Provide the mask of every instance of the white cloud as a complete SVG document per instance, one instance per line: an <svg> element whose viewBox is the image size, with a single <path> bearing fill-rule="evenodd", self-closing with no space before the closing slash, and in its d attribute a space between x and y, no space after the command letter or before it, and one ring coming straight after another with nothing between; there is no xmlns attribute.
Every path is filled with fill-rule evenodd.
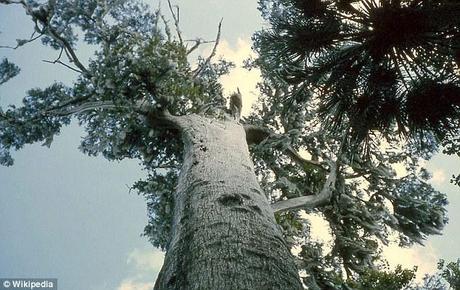
<svg viewBox="0 0 460 290"><path fill-rule="evenodd" d="M307 218L310 222L311 229L310 230L311 235L313 239L317 240L326 244L330 243L332 240L332 236L330 232L329 224L324 218L319 215L316 215L312 214L307 216Z"/></svg>
<svg viewBox="0 0 460 290"><path fill-rule="evenodd" d="M118 290L150 290L153 288L154 284L153 282L141 282L127 279L127 280L122 281L121 285L116 289Z"/></svg>
<svg viewBox="0 0 460 290"><path fill-rule="evenodd" d="M159 272L162 266L164 258L164 253L158 250L146 250L134 249L128 256L127 263L134 265L137 270Z"/></svg>
<svg viewBox="0 0 460 290"><path fill-rule="evenodd" d="M225 60L233 62L235 64L235 68L231 70L230 74L226 75L221 78L221 83L224 88L224 92L227 96L234 92L239 88L243 97L243 104L242 115L248 115L252 105L256 100L258 95L258 91L256 88L256 84L261 80L260 71L257 69L253 69L249 71L243 68L243 61L249 57L255 55L251 48L251 40L249 39L238 38L236 45L232 45L226 40L222 38L217 49L215 60L216 59L222 56ZM208 48L200 53L205 56L210 54L211 48Z"/></svg>
<svg viewBox="0 0 460 290"><path fill-rule="evenodd" d="M435 168L432 173L432 177L430 180L433 184L438 185L439 185L443 184L446 180L446 174L444 170L439 168Z"/></svg>
<svg viewBox="0 0 460 290"><path fill-rule="evenodd" d="M127 260L127 264L131 266L134 274L127 278L123 280L117 288L117 290L150 290L153 288L154 282L162 266L164 259L164 253L158 250L154 249L138 249L136 248L128 254Z"/></svg>
<svg viewBox="0 0 460 290"><path fill-rule="evenodd" d="M436 272L437 262L439 257L436 251L430 243L428 243L424 246L417 245L410 248L402 248L395 244L384 248L383 253L384 258L386 259L391 267L394 267L399 264L403 266L403 268L407 268L411 269L414 265L418 267L417 274L417 280L421 280L425 274L432 274Z"/></svg>

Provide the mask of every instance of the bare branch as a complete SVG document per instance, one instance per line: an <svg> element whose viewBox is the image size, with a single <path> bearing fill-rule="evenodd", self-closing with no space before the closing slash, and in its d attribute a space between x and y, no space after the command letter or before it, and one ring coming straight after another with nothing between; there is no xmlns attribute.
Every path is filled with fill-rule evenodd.
<svg viewBox="0 0 460 290"><path fill-rule="evenodd" d="M91 74L86 68L79 60L75 52L70 44L67 40L63 38L59 35L57 33L53 28L49 27L48 28L48 29L51 35L50 36L52 37L61 44L65 48L65 52L68 53L71 62L75 63L75 64L81 71L84 74L88 77L89 77L93 76Z"/></svg>
<svg viewBox="0 0 460 290"><path fill-rule="evenodd" d="M46 60L41 60L46 63L57 64L55 63L60 64L71 70L72 70L78 73L83 73L83 72L70 66L71 65L66 64L59 60L50 61Z"/></svg>
<svg viewBox="0 0 460 290"><path fill-rule="evenodd" d="M297 151L290 146L286 149L286 151L287 155L299 165L302 167L308 166L311 165L318 167L323 170L326 170L321 163L321 162L313 160L306 159L301 156L300 155Z"/></svg>
<svg viewBox="0 0 460 290"><path fill-rule="evenodd" d="M65 63L60 60L64 51L65 51L64 47L61 47L61 50L58 56L54 61L42 60L44 62L54 64L60 64L74 71L79 73L83 73L83 72L77 69L76 69ZM66 54L70 60L71 57L66 50Z"/></svg>
<svg viewBox="0 0 460 290"><path fill-rule="evenodd" d="M195 42L195 43L191 48L187 50L187 55L191 54L191 53L197 49L200 45L209 43L213 43L216 41L214 40L210 41L204 40L200 38L193 40L184 40L187 42Z"/></svg>
<svg viewBox="0 0 460 290"><path fill-rule="evenodd" d="M183 43L183 42L179 24L180 18L180 11L178 6L173 6L176 8L176 12L174 12L173 7L170 0L168 0L168 5L171 13L174 20L174 23L176 28L176 32L179 39L181 46Z"/></svg>
<svg viewBox="0 0 460 290"><path fill-rule="evenodd" d="M219 45L221 33L221 29L223 18L219 21L218 30L214 46L211 53L206 60L200 67L195 70L194 77L195 78L200 74L203 69L209 65L212 59L215 55L216 54L218 45Z"/></svg>
<svg viewBox="0 0 460 290"><path fill-rule="evenodd" d="M95 101L83 103L77 106L69 108L66 106L77 104L82 101L89 99L89 96L80 97L71 99L45 111L41 114L59 116L67 116L81 113L92 110L99 109L130 109L142 115L149 115L150 111L146 104L138 102L133 106L128 106L118 105L110 101Z"/></svg>
<svg viewBox="0 0 460 290"><path fill-rule="evenodd" d="M272 208L275 213L280 212L297 209L310 209L327 204L330 200L333 194L337 177L337 163L330 162L330 172L328 177L320 193L316 195L305 196L284 200L273 204Z"/></svg>
<svg viewBox="0 0 460 290"><path fill-rule="evenodd" d="M164 26L166 37L167 35L168 42L172 42L170 41L172 40L171 33L168 22L162 13L161 15L160 13L160 16L165 26L165 28Z"/></svg>
<svg viewBox="0 0 460 290"><path fill-rule="evenodd" d="M0 4L24 4L24 1L20 0L15 0L17 1L11 0L0 0Z"/></svg>
<svg viewBox="0 0 460 290"><path fill-rule="evenodd" d="M34 41L43 36L43 34L40 34L34 37L34 35L33 33L29 40L17 40L18 42L16 46L15 47L9 46L0 46L0 48L15 49L16 49L28 43L30 43Z"/></svg>

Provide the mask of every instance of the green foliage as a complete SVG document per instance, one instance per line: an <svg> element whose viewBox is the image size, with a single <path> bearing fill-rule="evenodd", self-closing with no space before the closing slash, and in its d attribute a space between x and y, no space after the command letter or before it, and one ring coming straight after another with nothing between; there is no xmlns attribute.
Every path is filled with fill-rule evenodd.
<svg viewBox="0 0 460 290"><path fill-rule="evenodd" d="M206 108L205 113L209 115L218 115L226 101L217 78L227 73L233 64L224 60L215 62L201 57L194 68L188 61L189 47L177 37L173 36L164 16L141 1L133 0L126 1L106 0L73 1L53 0L46 3L31 0L26 2L24 8L35 23L34 38L40 38L44 44L58 51L57 65L62 63L80 75L69 88L57 82L44 89L30 90L21 107L10 106L0 110L0 164L11 165L13 161L10 150L17 150L30 143L41 142L49 146L62 127L69 124L73 116L85 130L79 150L93 156L101 154L109 160L120 160L126 158L137 158L148 173L148 178L135 184L133 188L146 197L150 221L144 232L155 246L166 248L169 236L172 194L175 186L182 156L182 145L176 131L158 126L153 129L147 125L150 121L144 112L148 110L152 112L167 109L171 114L178 115L197 113ZM5 59L0 66L0 81L5 81L18 73L19 69ZM84 43L95 49L94 55L89 60L79 60L77 47ZM18 4L7 0L1 4ZM32 40L23 40L22 45L26 44Z"/></svg>
<svg viewBox="0 0 460 290"><path fill-rule="evenodd" d="M33 89L28 91L26 96L23 100L23 106L18 108L11 106L4 112L0 107L0 165L4 165L9 166L13 164L13 160L10 154L10 150L17 150L21 148L26 144L37 142L45 142L42 144L49 147L55 135L59 133L62 126L70 124L70 118L66 116L57 116L47 115L45 111L48 107L67 99L72 92L62 84L57 83L43 90L39 89Z"/></svg>
<svg viewBox="0 0 460 290"><path fill-rule="evenodd" d="M441 274L442 278L446 280L452 289L456 290L460 289L460 259L455 262L451 262L446 265L444 260L440 260L439 264L438 265L438 269L441 270Z"/></svg>
<svg viewBox="0 0 460 290"><path fill-rule="evenodd" d="M20 71L19 67L12 63L7 60L9 59L3 58L0 64L0 85L4 84L6 82L10 79L16 76Z"/></svg>
<svg viewBox="0 0 460 290"><path fill-rule="evenodd" d="M432 275L426 275L423 280L423 283L410 288L412 290L444 290L449 289L456 290L460 289L460 260L446 264L446 262L441 259L438 263L438 272Z"/></svg>
<svg viewBox="0 0 460 290"><path fill-rule="evenodd" d="M447 215L445 207L448 203L445 195L433 190L431 186L422 180L412 176L401 179L396 185L393 192L394 199L391 200L393 204L394 213L397 223L391 226L398 228L401 234L406 235L400 239L402 244L407 242L414 241L421 244L426 235L441 234L441 231L447 222Z"/></svg>
<svg viewBox="0 0 460 290"><path fill-rule="evenodd" d="M144 236L148 237L153 245L162 249L167 250L171 235L171 230L174 202L171 194L174 190L174 188L177 183L177 172L171 171L165 174L160 174L153 171L145 181L139 181L131 187L144 195L147 201L148 214L149 218L149 223L144 230Z"/></svg>
<svg viewBox="0 0 460 290"><path fill-rule="evenodd" d="M406 288L412 281L415 277L415 274L417 269L416 267L412 270L407 269L403 269L399 264L393 271L368 270L355 281L349 281L349 286L355 290L366 290L370 289L377 290L401 290Z"/></svg>
<svg viewBox="0 0 460 290"><path fill-rule="evenodd" d="M299 213L288 212L286 213L276 213L275 218L278 225L280 225L283 231L283 235L287 243L292 247L299 244L296 240L299 236L303 236L308 228L308 224L306 220L301 218Z"/></svg>
<svg viewBox="0 0 460 290"><path fill-rule="evenodd" d="M341 134L325 130L317 114L316 99L306 87L291 85L283 82L275 72L268 70L262 65L263 82L259 84L262 95L254 113L245 121L268 127L279 134L268 138L259 144L252 146L251 151L256 161L256 173L260 176L261 184L273 202L301 196L311 196L317 194L322 190L329 170L327 160L339 163L338 175L331 201L326 205L315 208L306 208L306 214L320 214L329 225L332 237L331 251L318 258L332 269L343 268L348 275L360 274L371 268L379 258L379 253L382 244L389 244L391 235L398 233L400 245L407 246L415 242L420 243L429 235L438 234L447 222L446 197L427 183L428 176L426 170L420 169L419 164L421 159L430 157L433 150L425 142L427 150L421 150L419 146L408 144L403 151L396 138L389 145L377 140L369 143L365 157L356 153L353 144L348 142ZM314 240L310 240L308 228L304 225L303 230L292 236L292 227L285 228L285 232L296 245L313 248L304 251L312 251L317 247ZM310 159L317 160L324 169L309 163L300 164L287 157L283 152L290 147L294 148ZM394 166L405 166L408 175L396 177ZM305 99L309 99L305 107L297 105ZM305 271L311 274L312 269L305 263ZM326 270L325 266L317 271L324 274ZM326 280L333 284L334 278L330 277ZM264 60L263 56L255 61L259 63ZM296 211L296 215L302 218L301 211ZM320 278L315 277L317 285Z"/></svg>

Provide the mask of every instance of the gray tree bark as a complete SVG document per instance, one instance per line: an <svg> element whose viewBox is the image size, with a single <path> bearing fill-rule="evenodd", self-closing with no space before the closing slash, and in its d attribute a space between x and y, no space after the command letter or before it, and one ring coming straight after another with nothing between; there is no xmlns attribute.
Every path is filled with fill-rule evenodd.
<svg viewBox="0 0 460 290"><path fill-rule="evenodd" d="M195 115L177 118L184 143L184 161L174 198L174 214L171 240L162 269L155 284L154 290L232 290L253 289L268 290L272 289L289 290L302 289L294 259L275 220L273 212L257 181L250 156L243 127L234 121L226 121L209 119Z"/></svg>

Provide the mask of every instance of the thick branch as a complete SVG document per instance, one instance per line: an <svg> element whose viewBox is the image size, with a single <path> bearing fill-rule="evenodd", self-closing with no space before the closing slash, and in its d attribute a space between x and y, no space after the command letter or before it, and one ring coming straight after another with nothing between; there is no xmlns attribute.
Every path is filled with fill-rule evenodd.
<svg viewBox="0 0 460 290"><path fill-rule="evenodd" d="M253 125L243 125L246 133L246 138L248 145L255 144L259 144L266 139L270 137L280 137L280 135L274 132L267 128L262 127ZM307 166L311 166L312 165L317 167L325 171L326 170L320 162L303 158L295 149L289 146L285 149L285 153L296 163L303 168Z"/></svg>
<svg viewBox="0 0 460 290"><path fill-rule="evenodd" d="M150 127L155 128L165 128L169 129L180 130L182 127L182 118L179 116L175 116L171 114L168 110L150 110L147 114L147 120Z"/></svg>
<svg viewBox="0 0 460 290"><path fill-rule="evenodd" d="M69 108L67 106L77 103L88 98L82 97L80 98L76 98L63 103L43 112L44 115L61 116L68 116L98 109L125 109L134 111L134 112L146 117L148 125L155 128L159 127L173 129L179 129L181 117L172 115L166 110L152 106L143 102L138 102L132 106L115 105L112 101L99 101L87 102L77 106Z"/></svg>
<svg viewBox="0 0 460 290"><path fill-rule="evenodd" d="M121 107L116 105L111 101L93 101L95 102L91 102L83 103L82 105L70 108L57 109L45 110L44 114L56 116L68 116L70 115L82 113L88 111L98 109L108 109L119 108Z"/></svg>
<svg viewBox="0 0 460 290"><path fill-rule="evenodd" d="M275 213L280 212L297 209L308 209L315 208L327 204L330 200L334 192L337 175L337 164L331 162L330 166L331 166L329 175L320 193L316 195L306 196L299 197L286 200L280 201L272 205L272 208Z"/></svg>

